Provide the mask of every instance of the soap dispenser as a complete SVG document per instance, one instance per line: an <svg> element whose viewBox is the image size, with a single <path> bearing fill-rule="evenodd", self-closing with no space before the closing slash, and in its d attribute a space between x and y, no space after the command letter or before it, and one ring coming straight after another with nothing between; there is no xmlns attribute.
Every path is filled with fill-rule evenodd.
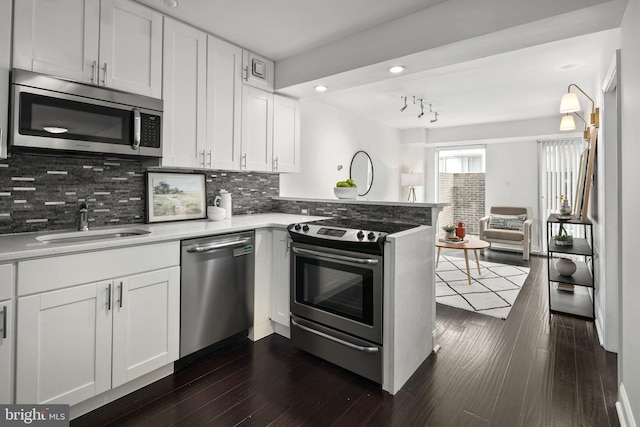
<svg viewBox="0 0 640 427"><path fill-rule="evenodd" d="M219 193L220 195L215 197L214 202L215 205L225 209L225 219L231 218L232 214L232 205L231 194L222 188Z"/></svg>

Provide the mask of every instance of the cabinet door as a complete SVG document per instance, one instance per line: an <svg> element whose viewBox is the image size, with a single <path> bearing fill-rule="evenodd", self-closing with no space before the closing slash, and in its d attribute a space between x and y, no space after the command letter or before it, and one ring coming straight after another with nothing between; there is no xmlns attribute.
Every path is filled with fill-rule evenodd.
<svg viewBox="0 0 640 427"><path fill-rule="evenodd" d="M240 169L241 145L241 85L240 78L242 59L242 50L238 47L208 35L207 76L207 154L211 159L213 168L218 169L236 170Z"/></svg>
<svg viewBox="0 0 640 427"><path fill-rule="evenodd" d="M100 0L15 0L14 45L14 67L67 78L82 82L97 83L98 44Z"/></svg>
<svg viewBox="0 0 640 427"><path fill-rule="evenodd" d="M13 348L12 344L13 336L13 329L12 318L13 314L11 301L0 302L0 323L1 327L0 334L0 404L8 404L13 403L12 388L13 382L11 378L12 374L12 354Z"/></svg>
<svg viewBox="0 0 640 427"><path fill-rule="evenodd" d="M113 354L113 388L170 363L179 357L179 339L180 271L179 266L114 280Z"/></svg>
<svg viewBox="0 0 640 427"><path fill-rule="evenodd" d="M11 10L12 6L12 2L3 0L0 4L0 82L4 82L0 86L0 159L7 158L8 136L7 131L8 105L9 73L10 67L11 37L11 19L12 15Z"/></svg>
<svg viewBox="0 0 640 427"><path fill-rule="evenodd" d="M297 100L276 95L274 95L273 155L273 170L277 172L300 172L300 108Z"/></svg>
<svg viewBox="0 0 640 427"><path fill-rule="evenodd" d="M289 239L288 232L281 230L273 230L272 249L273 260L272 269L271 298L271 319L276 322L288 327L290 319L289 317L290 309L290 260Z"/></svg>
<svg viewBox="0 0 640 427"><path fill-rule="evenodd" d="M243 79L243 83L262 89L273 92L274 88L274 62L266 58L252 52L244 50L243 53L243 62L242 67Z"/></svg>
<svg viewBox="0 0 640 427"><path fill-rule="evenodd" d="M273 94L247 85L243 85L242 90L242 125L241 148L242 152L241 161L241 169L252 171L272 171L273 113Z"/></svg>
<svg viewBox="0 0 640 427"><path fill-rule="evenodd" d="M157 98L162 98L162 15L153 10L127 0L102 0L100 16L100 42L99 83L113 88Z"/></svg>
<svg viewBox="0 0 640 427"><path fill-rule="evenodd" d="M95 283L24 297L18 299L16 377L16 402L27 404L75 404L105 391L111 387L111 337L112 327L111 302L112 280Z"/></svg>
<svg viewBox="0 0 640 427"><path fill-rule="evenodd" d="M165 19L163 87L164 99L163 134L163 166L196 167L205 167L206 158L204 153L206 100L205 94L206 80L206 34L196 29L171 19Z"/></svg>

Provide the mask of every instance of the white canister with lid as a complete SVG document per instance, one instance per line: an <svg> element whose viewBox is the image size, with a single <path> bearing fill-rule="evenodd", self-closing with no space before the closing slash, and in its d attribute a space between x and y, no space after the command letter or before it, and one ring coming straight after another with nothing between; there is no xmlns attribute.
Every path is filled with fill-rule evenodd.
<svg viewBox="0 0 640 427"><path fill-rule="evenodd" d="M215 197L214 202L215 205L225 209L226 214L225 219L231 218L232 214L232 205L231 194L225 190L221 189L219 195Z"/></svg>

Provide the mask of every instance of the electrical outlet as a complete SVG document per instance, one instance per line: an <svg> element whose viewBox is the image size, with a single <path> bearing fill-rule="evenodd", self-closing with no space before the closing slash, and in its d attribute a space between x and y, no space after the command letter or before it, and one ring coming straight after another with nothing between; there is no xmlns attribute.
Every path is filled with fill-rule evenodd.
<svg viewBox="0 0 640 427"><path fill-rule="evenodd" d="M304 215L308 214L308 209L301 209L301 214L306 214Z"/></svg>

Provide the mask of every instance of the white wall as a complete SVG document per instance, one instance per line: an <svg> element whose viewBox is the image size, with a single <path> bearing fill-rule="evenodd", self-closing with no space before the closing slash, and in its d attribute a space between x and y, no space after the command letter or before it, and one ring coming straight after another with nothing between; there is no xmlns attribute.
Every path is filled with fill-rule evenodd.
<svg viewBox="0 0 640 427"><path fill-rule="evenodd" d="M538 215L538 149L536 140L486 144L486 173L485 177L486 193L486 204L487 214L491 206L513 206L526 207L529 213L529 217L534 219L532 237L533 252L539 250L538 240L540 219Z"/></svg>
<svg viewBox="0 0 640 427"><path fill-rule="evenodd" d="M335 199L333 189L337 181L342 181L349 178L350 163L353 156L359 150L365 150L372 159L374 170L374 177L371 191L362 199L392 201L402 200L400 192L401 153L400 142L400 135L397 129L369 120L310 99L301 99L301 172L294 174L282 174L280 178L280 196L286 197L324 198ZM338 165L342 165L342 170L338 170Z"/></svg>
<svg viewBox="0 0 640 427"><path fill-rule="evenodd" d="M633 232L621 233L622 245L622 289L620 297L622 314L621 352L619 354L619 377L620 387L619 400L626 423L621 425L637 426L640 419L640 345L637 329L640 324L640 311L637 306L640 301L640 291L637 264L640 259L640 245L638 245L636 232L640 207L638 184L640 180L640 168L638 164L640 157L640 133L638 129L638 118L640 114L640 49L640 0L629 0L621 32L621 82L620 86L621 108L621 170L623 179L621 185L622 204L622 220L621 227Z"/></svg>

